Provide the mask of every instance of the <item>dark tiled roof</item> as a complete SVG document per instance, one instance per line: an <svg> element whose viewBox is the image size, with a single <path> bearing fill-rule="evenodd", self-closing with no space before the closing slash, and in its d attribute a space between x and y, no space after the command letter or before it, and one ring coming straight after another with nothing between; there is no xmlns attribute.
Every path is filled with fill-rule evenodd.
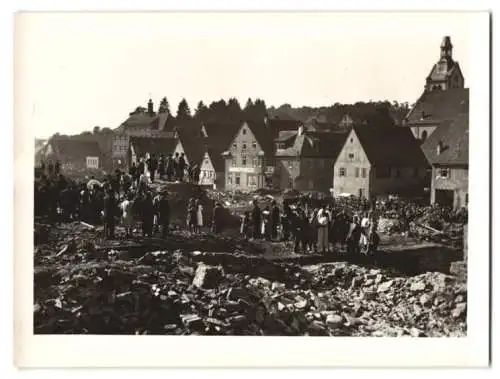
<svg viewBox="0 0 500 379"><path fill-rule="evenodd" d="M231 143L239 129L242 123L228 123L212 122L210 123L205 123L203 124L207 133L207 144L213 148L223 151L227 149Z"/></svg>
<svg viewBox="0 0 500 379"><path fill-rule="evenodd" d="M439 121L449 119L454 119L458 114L468 112L469 102L469 89L450 89L448 90L441 90L425 91L417 101L412 110L408 113L407 118L408 124L422 120L435 120Z"/></svg>
<svg viewBox="0 0 500 379"><path fill-rule="evenodd" d="M179 139L184 149L187 160L189 160L189 163L201 164L205 150L205 141L199 134L195 134L194 130L190 128L180 127L178 130Z"/></svg>
<svg viewBox="0 0 500 379"><path fill-rule="evenodd" d="M364 126L354 126L354 130L371 164L377 166L421 167L428 167L428 163L418 141L413 135L410 128L377 126Z"/></svg>
<svg viewBox="0 0 500 379"><path fill-rule="evenodd" d="M298 127L302 124L301 121L290 119L273 118L273 119L269 118L267 121L267 125L273 132L276 137L278 136L280 132L285 131L297 131Z"/></svg>
<svg viewBox="0 0 500 379"><path fill-rule="evenodd" d="M224 172L225 170L225 163L223 155L222 157L223 150L218 149L210 147L206 147L208 148L206 150L208 154L216 172Z"/></svg>
<svg viewBox="0 0 500 379"><path fill-rule="evenodd" d="M435 81L444 81L451 77L455 71L460 70L458 62L456 62L451 59L448 59L444 61L446 65L446 70L444 71L439 70L439 64L444 62L442 60L434 65L431 70L426 80Z"/></svg>
<svg viewBox="0 0 500 379"><path fill-rule="evenodd" d="M468 165L469 157L469 114L460 114L453 122L449 122L439 126L429 137L423 144L422 148L428 161L433 165L438 164L463 164ZM442 145L441 153L437 155L437 149L440 141Z"/></svg>
<svg viewBox="0 0 500 379"><path fill-rule="evenodd" d="M255 136L257 142L261 147L264 153L268 158L273 156L274 145L273 141L275 137L274 134L264 122L265 121L248 120L246 122L249 128Z"/></svg>
<svg viewBox="0 0 500 379"><path fill-rule="evenodd" d="M101 155L101 151L99 145L96 141L92 141L75 139L62 139L52 138L49 142L54 152L57 156L62 158L63 156L68 160L73 160L75 161L80 160L85 160L87 156L100 157Z"/></svg>
<svg viewBox="0 0 500 379"><path fill-rule="evenodd" d="M297 135L293 144L291 147L284 149L279 149L276 153L277 156L284 157L292 156L326 158L331 158L336 159L344 144L348 134L347 130L342 132L304 132L301 136Z"/></svg>
<svg viewBox="0 0 500 379"><path fill-rule="evenodd" d="M140 137L130 137L130 145L132 145L137 156L140 157L144 157L147 153L156 155L154 156L167 155L173 152L177 143L177 139L171 138L162 138Z"/></svg>

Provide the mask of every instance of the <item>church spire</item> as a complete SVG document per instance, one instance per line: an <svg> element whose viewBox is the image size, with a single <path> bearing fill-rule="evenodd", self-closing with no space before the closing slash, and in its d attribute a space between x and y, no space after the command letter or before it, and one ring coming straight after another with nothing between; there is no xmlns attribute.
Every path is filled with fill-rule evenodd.
<svg viewBox="0 0 500 379"><path fill-rule="evenodd" d="M443 39L440 49L441 49L441 59L452 59L452 52L453 46L451 43L451 39L449 36L445 36Z"/></svg>

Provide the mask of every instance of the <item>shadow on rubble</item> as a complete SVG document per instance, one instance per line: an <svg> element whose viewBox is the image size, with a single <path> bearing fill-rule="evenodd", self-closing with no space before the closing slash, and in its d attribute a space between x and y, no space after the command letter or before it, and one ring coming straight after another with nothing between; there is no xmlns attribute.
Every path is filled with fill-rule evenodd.
<svg viewBox="0 0 500 379"><path fill-rule="evenodd" d="M326 255L314 254L296 257L278 258L272 259L273 262L293 262L300 265L310 265L331 262L346 262L366 267L379 268L397 272L403 275L412 276L427 272L441 272L446 274L450 274L450 266L452 262L460 260L462 255L459 250L440 245L427 244L427 245L386 249L377 251L373 256L340 254L339 252L330 253Z"/></svg>

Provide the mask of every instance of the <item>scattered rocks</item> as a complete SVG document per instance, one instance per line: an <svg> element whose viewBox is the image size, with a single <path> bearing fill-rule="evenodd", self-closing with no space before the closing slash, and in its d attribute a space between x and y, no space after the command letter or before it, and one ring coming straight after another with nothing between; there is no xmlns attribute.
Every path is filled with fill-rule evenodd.
<svg viewBox="0 0 500 379"><path fill-rule="evenodd" d="M424 282L420 281L412 283L411 282L410 291L415 292L420 292L425 290L426 286L426 285Z"/></svg>
<svg viewBox="0 0 500 379"><path fill-rule="evenodd" d="M343 323L343 319L340 315L336 314L329 314L326 318L326 323L329 327L336 328L340 327Z"/></svg>
<svg viewBox="0 0 500 379"><path fill-rule="evenodd" d="M222 267L218 266L217 267L211 266L206 265L202 263L200 263L197 268L195 274L193 281L193 285L199 288L215 288L219 284L221 280L224 275Z"/></svg>

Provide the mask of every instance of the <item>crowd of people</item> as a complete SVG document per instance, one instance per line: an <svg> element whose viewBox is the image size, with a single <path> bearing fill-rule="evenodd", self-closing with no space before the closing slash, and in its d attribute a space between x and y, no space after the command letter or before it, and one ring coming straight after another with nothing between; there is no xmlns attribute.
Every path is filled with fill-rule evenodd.
<svg viewBox="0 0 500 379"><path fill-rule="evenodd" d="M171 220L171 213L168 192L155 192L150 184L158 177L172 181L184 181L187 166L182 154L170 155L166 158L162 157L157 161L154 156L139 160L139 165L132 165L128 174L118 169L112 174L99 181L93 177L79 182L66 178L61 172L61 162L42 164L39 170L40 175L35 181L35 216L46 216L51 222L82 221L92 225L104 224L104 237L115 238L115 227L120 224L125 228L126 236L130 238L140 222L143 237L152 237L159 232L162 238L168 237ZM257 201L253 201L252 209L243 213L240 228L240 235L246 239L264 239L270 241L293 242L295 252L329 253L338 248L349 253L368 253L376 251L380 239L377 233L379 217L399 218L404 230L409 230L411 221L430 213L442 220L467 223L467 209L457 211L437 206L422 206L411 202L370 200L351 197L327 201L306 196L301 196L292 200L284 200L281 210L276 201L261 210ZM216 202L211 217L206 217L205 206L200 198L191 198L186 205L186 228L192 233L200 233L205 226L210 226L212 232L221 234L225 225L224 209L220 202ZM187 172L196 174L195 166ZM190 180L196 181L196 177L189 176Z"/></svg>
<svg viewBox="0 0 500 379"><path fill-rule="evenodd" d="M377 248L380 239L376 232L377 226L377 220L373 212L365 211L354 214L348 213L345 208L333 206L325 203L312 206L299 200L294 204L284 202L282 211L278 206L277 202L273 201L271 206L266 206L262 211L255 200L251 212L245 212L241 220L240 233L244 239L258 239L263 238L270 241L294 241L294 252L329 253L335 250L339 245L341 249L346 249L348 253L374 252Z"/></svg>
<svg viewBox="0 0 500 379"><path fill-rule="evenodd" d="M166 156L163 154L158 157L152 154L140 159L137 164L133 161L129 169L129 174L136 183L147 181L155 182L155 178L157 178L171 182L176 181L182 182L186 180L193 183L198 183L200 175L200 166L194 162L187 163L184 153L179 154L177 151L175 155L171 153Z"/></svg>

